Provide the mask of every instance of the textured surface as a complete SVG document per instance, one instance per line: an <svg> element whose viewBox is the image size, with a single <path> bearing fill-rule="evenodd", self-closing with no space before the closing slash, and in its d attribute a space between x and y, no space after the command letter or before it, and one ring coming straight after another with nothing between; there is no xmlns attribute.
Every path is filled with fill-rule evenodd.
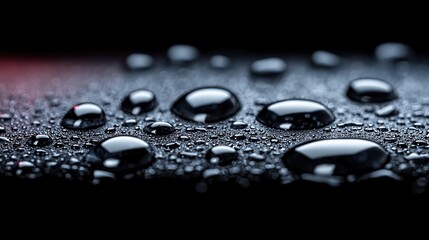
<svg viewBox="0 0 429 240"><path fill-rule="evenodd" d="M251 76L248 67L259 56L237 55L231 56L232 66L224 71L209 67L209 56L204 56L194 64L186 68L169 65L163 56L155 56L156 62L155 67L145 71L129 72L123 66L124 57L102 57L83 59L21 59L9 58L0 60L0 126L4 127L0 134L9 140L0 139L0 174L8 176L18 175L27 178L36 178L46 174L96 183L85 163L81 161L92 146L103 139L117 135L130 135L139 137L154 146L157 160L151 167L125 176L125 178L166 179L179 178L195 180L197 191L205 192L213 178L222 181L231 180L244 187L251 186L253 182L264 181L286 184L296 179L281 163L280 157L292 146L307 140L340 137L365 138L377 142L391 154L391 160L385 167L400 175L408 177L425 176L429 170L429 158L427 154L426 129L429 122L429 97L425 86L429 69L426 62L387 64L366 56L344 55L342 66L332 69L313 68L309 61L309 56L277 55L287 61L288 69L284 75L276 78L263 78ZM227 88L237 95L243 107L231 120L208 125L181 120L170 112L171 105L182 94L195 88L206 86L219 86ZM263 104L290 98L303 98L321 102L332 110L337 119L327 127L314 130L288 131L269 128L256 121L256 116ZM351 80L363 77L374 77L388 81L393 85L399 97L392 102L376 104L361 104L350 101L345 94L348 85ZM82 131L65 130L59 124L64 113L74 105L83 102L94 102L103 108L107 116L107 124L97 129ZM160 104L155 110L139 116L132 116L120 110L120 102L130 91L141 88L148 89L154 92ZM221 167L209 163L204 157L207 150L216 145L231 146L239 152L240 158L229 166ZM169 122L176 127L176 132L165 136L154 136L144 132L143 127L154 120ZM48 134L53 140L54 144L44 147L31 147L25 143L34 134ZM374 111L390 104L397 107L399 115L388 117L377 117ZM235 120L249 123L246 129L231 129L231 123ZM138 121L135 126L123 126L124 121L131 118Z"/></svg>

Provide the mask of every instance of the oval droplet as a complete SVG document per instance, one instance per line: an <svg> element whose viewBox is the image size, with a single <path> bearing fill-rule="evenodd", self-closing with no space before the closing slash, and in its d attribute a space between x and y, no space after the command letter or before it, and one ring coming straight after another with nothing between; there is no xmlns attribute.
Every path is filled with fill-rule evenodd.
<svg viewBox="0 0 429 240"><path fill-rule="evenodd" d="M138 138L131 136L118 136L106 139L97 144L86 156L86 161L91 164L92 167L99 170L104 170L112 172L124 172L131 170L148 167L155 159L152 147L146 142Z"/></svg>
<svg viewBox="0 0 429 240"><path fill-rule="evenodd" d="M296 146L288 150L282 158L283 162L289 169L298 174L309 174L321 176L336 176L359 175L380 169L387 162L389 155L381 146L374 142L362 139L327 139L325 140L316 140L303 143Z"/></svg>
<svg viewBox="0 0 429 240"><path fill-rule="evenodd" d="M217 87L206 87L193 90L181 96L173 105L171 109L173 113L185 119L200 122L210 123L224 120L232 116L240 110L241 105L237 97L231 92L229 90Z"/></svg>
<svg viewBox="0 0 429 240"><path fill-rule="evenodd" d="M402 43L392 42L388 42L390 43L383 43L376 47L375 51L375 55L378 60L385 61L400 61L407 60L413 57L414 54L412 49L408 46Z"/></svg>
<svg viewBox="0 0 429 240"><path fill-rule="evenodd" d="M144 70L150 68L154 65L154 61L153 57L147 54L139 53L133 53L135 54L131 54L127 57L126 62L128 69L133 70Z"/></svg>
<svg viewBox="0 0 429 240"><path fill-rule="evenodd" d="M371 78L361 78L352 81L349 85L347 92L347 96L352 100L364 103L384 102L393 100L397 98L397 96L392 85L385 81L379 79Z"/></svg>
<svg viewBox="0 0 429 240"><path fill-rule="evenodd" d="M264 59L258 60L252 63L250 67L250 70L253 75L260 76L277 76L283 74L286 70L287 66L285 62L282 59L278 58L268 58Z"/></svg>
<svg viewBox="0 0 429 240"><path fill-rule="evenodd" d="M38 134L40 135L35 135L31 136L29 140L27 142L28 145L36 147L41 147L49 145L53 142L50 136L42 134Z"/></svg>
<svg viewBox="0 0 429 240"><path fill-rule="evenodd" d="M93 103L82 103L76 105L65 114L61 122L61 125L67 128L77 130L82 130L93 129L102 126L106 123L105 113L101 107Z"/></svg>
<svg viewBox="0 0 429 240"><path fill-rule="evenodd" d="M206 154L206 159L210 161L211 163L215 163L219 165L224 166L229 164L233 161L237 159L238 159L238 152L233 149L233 148L226 146L215 146L208 150Z"/></svg>
<svg viewBox="0 0 429 240"><path fill-rule="evenodd" d="M325 126L333 122L335 118L331 110L322 104L311 100L295 99L285 100L272 103L264 107L257 115L257 120L267 126L274 128L289 130L298 130L320 128Z"/></svg>
<svg viewBox="0 0 429 240"><path fill-rule="evenodd" d="M341 58L338 56L332 53L325 51L316 51L312 54L311 59L314 66L319 67L331 68L339 66L341 63Z"/></svg>
<svg viewBox="0 0 429 240"><path fill-rule="evenodd" d="M174 45L169 48L167 52L167 55L169 59L172 63L179 64L186 64L190 63L194 61L198 58L199 54L199 50L194 47L189 45Z"/></svg>
<svg viewBox="0 0 429 240"><path fill-rule="evenodd" d="M144 89L139 89L141 90L136 90L132 92L126 97L123 100L121 104L121 109L126 112L135 115L137 115L148 112L154 109L157 105L157 101L154 93L148 90Z"/></svg>
<svg viewBox="0 0 429 240"><path fill-rule="evenodd" d="M176 130L175 129L170 123L164 122L153 122L155 123L148 124L148 125L144 127L144 131L147 133L155 135L167 135L172 133Z"/></svg>
<svg viewBox="0 0 429 240"><path fill-rule="evenodd" d="M216 69L223 69L227 68L231 65L231 61L230 58L227 57L222 55L215 55L210 58L210 63L211 67L212 67Z"/></svg>

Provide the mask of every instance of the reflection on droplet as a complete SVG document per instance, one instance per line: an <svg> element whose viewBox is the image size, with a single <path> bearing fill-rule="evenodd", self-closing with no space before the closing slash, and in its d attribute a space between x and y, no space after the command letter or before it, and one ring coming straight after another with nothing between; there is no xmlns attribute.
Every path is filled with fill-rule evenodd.
<svg viewBox="0 0 429 240"><path fill-rule="evenodd" d="M156 107L157 103L156 97L155 97L154 93L148 90L142 89L138 90L136 90L132 92L127 96L124 98L121 104L121 109L126 112L135 115L137 115L148 112L152 110Z"/></svg>
<svg viewBox="0 0 429 240"><path fill-rule="evenodd" d="M147 133L155 135L167 135L172 133L176 130L175 129L170 123L164 122L153 122L155 123L151 123L144 127L144 131Z"/></svg>
<svg viewBox="0 0 429 240"><path fill-rule="evenodd" d="M215 163L222 166L228 165L233 161L238 159L238 152L233 149L233 148L226 146L215 146L210 149L206 154L206 159L210 161L211 163Z"/></svg>
<svg viewBox="0 0 429 240"><path fill-rule="evenodd" d="M138 53L134 53L129 55L126 60L127 66L130 70L142 70L147 69L153 66L154 62L154 61L153 57L147 54Z"/></svg>
<svg viewBox="0 0 429 240"><path fill-rule="evenodd" d="M250 69L251 73L256 76L277 76L282 74L286 71L287 67L286 63L281 59L279 58L267 58L265 59L257 60L251 64Z"/></svg>
<svg viewBox="0 0 429 240"><path fill-rule="evenodd" d="M41 147L46 146L52 144L53 141L52 141L51 137L47 135L39 134L40 135L35 135L31 136L29 140L27 142L28 145L37 147Z"/></svg>
<svg viewBox="0 0 429 240"><path fill-rule="evenodd" d="M104 125L106 122L105 114L102 108L97 105L93 103L82 103L76 105L65 114L61 122L61 125L67 128L78 130L83 130L96 128Z"/></svg>
<svg viewBox="0 0 429 240"><path fill-rule="evenodd" d="M347 96L352 100L365 103L378 102L384 102L393 100L397 98L397 96L392 85L385 81L379 79L371 78L361 78L352 81L349 86L347 92Z"/></svg>

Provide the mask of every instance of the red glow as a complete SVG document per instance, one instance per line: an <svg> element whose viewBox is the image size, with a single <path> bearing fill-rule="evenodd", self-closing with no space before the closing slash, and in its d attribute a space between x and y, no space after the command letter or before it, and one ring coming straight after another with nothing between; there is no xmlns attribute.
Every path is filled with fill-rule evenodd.
<svg viewBox="0 0 429 240"><path fill-rule="evenodd" d="M75 104L73 107L74 110L77 110L78 108L77 104L76 106Z"/></svg>

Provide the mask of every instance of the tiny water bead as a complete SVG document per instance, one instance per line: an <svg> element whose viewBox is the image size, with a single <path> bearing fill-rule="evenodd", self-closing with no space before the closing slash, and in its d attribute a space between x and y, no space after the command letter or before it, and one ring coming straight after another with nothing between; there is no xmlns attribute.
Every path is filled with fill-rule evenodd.
<svg viewBox="0 0 429 240"><path fill-rule="evenodd" d="M232 161L237 160L239 155L237 151L234 149L230 147L226 146L215 146L208 150L206 154L206 159L212 163L214 163L222 166L229 165Z"/></svg>
<svg viewBox="0 0 429 240"><path fill-rule="evenodd" d="M265 59L257 60L251 64L250 69L251 73L256 76L277 76L282 74L286 71L287 67L286 63L281 59L279 58L267 58Z"/></svg>
<svg viewBox="0 0 429 240"><path fill-rule="evenodd" d="M227 68L231 65L231 61L230 58L227 57L222 55L215 55L210 58L210 63L211 67L212 67L216 69L223 69Z"/></svg>
<svg viewBox="0 0 429 240"><path fill-rule="evenodd" d="M298 174L310 174L322 176L337 176L358 175L377 170L383 167L389 158L388 154L381 146L374 142L363 139L327 139L325 140L316 140L302 143L288 150L282 158L283 162L289 169Z"/></svg>
<svg viewBox="0 0 429 240"><path fill-rule="evenodd" d="M274 128L289 130L299 130L319 128L323 127L333 122L335 118L331 110L322 104L311 100L295 99L285 100L272 103L264 107L257 115L257 120L267 126Z"/></svg>
<svg viewBox="0 0 429 240"><path fill-rule="evenodd" d="M387 117L395 115L397 115L399 112L395 105L388 105L376 110L375 113L377 116L382 117Z"/></svg>
<svg viewBox="0 0 429 240"><path fill-rule="evenodd" d="M164 122L153 122L155 123L151 123L144 127L144 131L147 133L155 135L167 135L172 133L176 130L175 129L170 123Z"/></svg>
<svg viewBox="0 0 429 240"><path fill-rule="evenodd" d="M237 97L233 93L226 89L217 87L206 87L193 90L181 96L173 105L171 109L172 112L182 118L198 122L210 123L224 120L232 116L240 110L241 105Z"/></svg>
<svg viewBox="0 0 429 240"><path fill-rule="evenodd" d="M84 130L97 128L104 125L106 122L105 113L101 107L93 103L81 103L76 105L65 114L61 122L61 125L66 128L78 130Z"/></svg>
<svg viewBox="0 0 429 240"><path fill-rule="evenodd" d="M338 56L332 53L325 51L316 51L311 55L312 64L317 67L331 68L339 66L341 63L341 58Z"/></svg>
<svg viewBox="0 0 429 240"><path fill-rule="evenodd" d="M50 136L41 134L37 135L35 135L31 136L29 140L27 142L28 145L36 147L41 147L49 145L53 143L53 141Z"/></svg>
<svg viewBox="0 0 429 240"><path fill-rule="evenodd" d="M194 47L189 45L174 45L169 48L167 52L167 55L169 59L172 63L179 64L186 64L190 63L194 61L198 58L199 54L199 50Z"/></svg>
<svg viewBox="0 0 429 240"><path fill-rule="evenodd" d="M374 78L361 78L352 81L349 85L347 92L347 96L352 100L364 103L369 103L384 102L393 100L397 98L397 96L392 85L386 81Z"/></svg>
<svg viewBox="0 0 429 240"><path fill-rule="evenodd" d="M154 61L153 57L147 54L139 53L133 53L135 54L131 54L127 57L126 62L128 69L133 70L142 70L150 68L154 65Z"/></svg>
<svg viewBox="0 0 429 240"><path fill-rule="evenodd" d="M138 138L131 136L118 136L106 139L97 144L87 155L86 158L87 162L91 164L93 168L114 172L124 172L135 169L148 167L155 159L154 157L153 148L146 142Z"/></svg>
<svg viewBox="0 0 429 240"><path fill-rule="evenodd" d="M154 109L157 105L157 101L154 93L148 90L144 89L139 89L141 90L136 90L132 92L124 98L121 104L121 109L125 112L135 115L137 115L148 112Z"/></svg>
<svg viewBox="0 0 429 240"><path fill-rule="evenodd" d="M408 46L402 43L392 42L388 42L390 43L383 43L376 47L375 51L375 55L378 60L385 61L398 61L409 60L414 54L412 49Z"/></svg>

